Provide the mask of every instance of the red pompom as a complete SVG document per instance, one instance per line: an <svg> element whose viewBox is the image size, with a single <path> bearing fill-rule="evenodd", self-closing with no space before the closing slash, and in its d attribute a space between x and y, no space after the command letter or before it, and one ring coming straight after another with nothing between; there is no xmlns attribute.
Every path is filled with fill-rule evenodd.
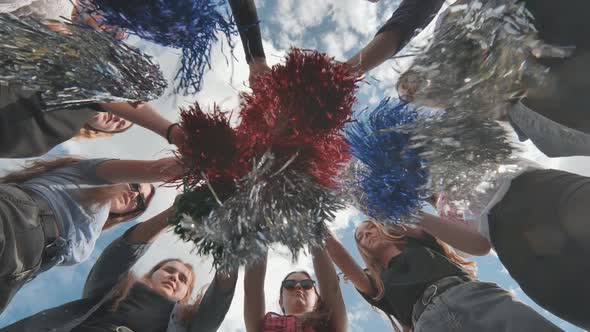
<svg viewBox="0 0 590 332"><path fill-rule="evenodd" d="M355 93L360 77L346 64L336 63L330 58L320 52L291 49L284 64L275 65L270 72L257 78L253 85L253 93L242 95L241 123L237 130L240 135L239 144L241 153L245 156L260 155L268 150L273 151L279 165L285 163L297 152L298 156L290 168L311 176L319 183L325 185L333 185L333 178L344 163L349 158L343 141L339 132L351 118L353 105L356 101Z"/></svg>
<svg viewBox="0 0 590 332"><path fill-rule="evenodd" d="M181 118L180 125L185 135L184 141L178 148L178 153L182 161L186 176L183 183L194 188L203 178L204 174L209 181L214 182L228 178L233 179L244 175L244 168L238 164L237 138L234 129L230 127L229 120L216 106L212 113L204 113L196 102L187 109L181 109Z"/></svg>
<svg viewBox="0 0 590 332"><path fill-rule="evenodd" d="M253 94L243 94L240 131L251 137L252 144L267 147L278 139L305 144L315 141L317 137L326 137L342 129L345 123L349 121L352 114L352 107L356 100L355 93L360 77L352 71L350 65L335 63L333 59L316 51L305 51L292 48L284 64L275 65L270 72L257 78L253 86Z"/></svg>

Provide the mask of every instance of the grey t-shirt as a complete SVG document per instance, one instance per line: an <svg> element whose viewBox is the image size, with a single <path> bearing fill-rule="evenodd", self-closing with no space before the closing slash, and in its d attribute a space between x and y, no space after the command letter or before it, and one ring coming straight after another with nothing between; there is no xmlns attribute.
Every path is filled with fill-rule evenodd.
<svg viewBox="0 0 590 332"><path fill-rule="evenodd" d="M106 205L90 209L83 207L78 201L76 197L79 188L109 185L111 184L96 175L96 167L101 163L110 159L90 159L75 162L33 178L19 185L19 187L35 192L46 200L63 228L60 232L60 236L65 240L57 264L64 265L73 265L86 260L93 250L96 242L108 217L110 206Z"/></svg>

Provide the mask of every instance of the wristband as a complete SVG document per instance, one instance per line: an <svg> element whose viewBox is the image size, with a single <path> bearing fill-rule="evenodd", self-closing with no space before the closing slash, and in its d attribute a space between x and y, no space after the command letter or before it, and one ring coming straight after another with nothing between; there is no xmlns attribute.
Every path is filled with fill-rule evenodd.
<svg viewBox="0 0 590 332"><path fill-rule="evenodd" d="M180 126L180 124L178 123L174 123L169 126L168 127L166 132L166 136L167 142L170 144L174 144L171 141L171 140L170 136L172 132L172 128L175 126Z"/></svg>

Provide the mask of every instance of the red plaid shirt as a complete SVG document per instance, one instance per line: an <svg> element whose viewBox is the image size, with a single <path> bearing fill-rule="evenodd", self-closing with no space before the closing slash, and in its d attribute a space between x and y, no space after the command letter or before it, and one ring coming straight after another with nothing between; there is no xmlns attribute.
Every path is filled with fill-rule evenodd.
<svg viewBox="0 0 590 332"><path fill-rule="evenodd" d="M316 332L313 327L309 326L302 327L299 320L296 316L288 315L282 315L272 312L268 312L264 318L263 332Z"/></svg>

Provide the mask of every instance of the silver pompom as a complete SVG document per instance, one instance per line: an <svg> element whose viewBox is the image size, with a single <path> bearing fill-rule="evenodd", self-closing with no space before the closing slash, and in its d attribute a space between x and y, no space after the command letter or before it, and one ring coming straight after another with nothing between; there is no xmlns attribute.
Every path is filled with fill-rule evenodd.
<svg viewBox="0 0 590 332"><path fill-rule="evenodd" d="M0 82L22 85L25 90L40 91L47 110L99 102L141 102L158 98L164 91L167 84L158 66L151 62L149 58L133 48L105 34L86 27L82 27L66 23L67 32L62 33L54 32L43 24L31 18L19 18L10 14L0 14Z"/></svg>

